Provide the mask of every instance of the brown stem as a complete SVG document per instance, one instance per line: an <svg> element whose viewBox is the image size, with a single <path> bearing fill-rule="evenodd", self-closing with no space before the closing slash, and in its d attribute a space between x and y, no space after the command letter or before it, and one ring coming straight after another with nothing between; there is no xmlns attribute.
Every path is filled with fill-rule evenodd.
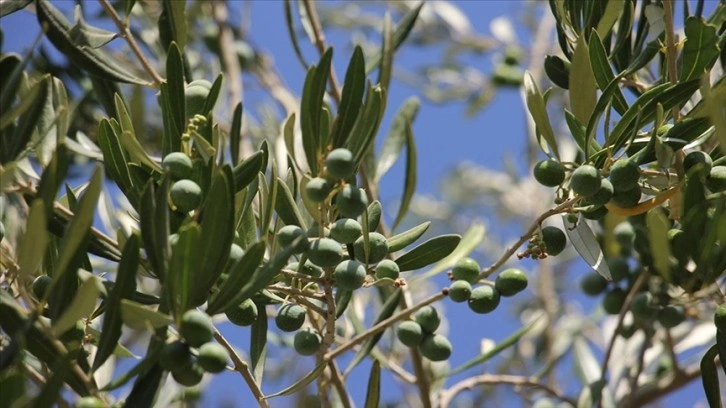
<svg viewBox="0 0 726 408"><path fill-rule="evenodd" d="M633 408L642 407L686 385L692 381L700 377L700 365L697 364L679 373L675 373L660 380L652 387L641 387L632 395L630 400L625 404L623 404L623 408Z"/></svg>
<svg viewBox="0 0 726 408"><path fill-rule="evenodd" d="M483 374L477 376L465 379L454 385L441 393L439 398L440 402L439 406L444 407L449 406L454 397L459 393L465 390L468 390L480 385L490 384L494 385L507 384L517 387L530 387L538 389L561 401L568 403L573 406L578 405L575 400L566 396L559 391L539 382L537 378L511 375L503 375Z"/></svg>
<svg viewBox="0 0 726 408"><path fill-rule="evenodd" d="M235 371L239 372L249 387L256 399L260 407L270 407L265 399L261 389L255 380L251 372L247 363L241 359L230 343L224 337L219 331L215 330L214 336L218 343L224 347L228 352L234 364Z"/></svg>
<svg viewBox="0 0 726 408"><path fill-rule="evenodd" d="M159 88L163 80L151 65L141 51L128 27L116 12L112 5L106 0L99 0L99 2L114 22L119 30L121 31L123 37L125 38L131 49L139 60L142 65L147 72L153 79L155 87Z"/></svg>

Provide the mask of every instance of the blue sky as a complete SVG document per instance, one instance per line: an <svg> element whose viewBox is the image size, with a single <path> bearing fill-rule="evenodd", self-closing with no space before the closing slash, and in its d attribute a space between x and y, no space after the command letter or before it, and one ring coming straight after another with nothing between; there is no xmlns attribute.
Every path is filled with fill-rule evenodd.
<svg viewBox="0 0 726 408"><path fill-rule="evenodd" d="M526 133L526 116L518 90L501 90L492 104L473 117L464 117L465 105L457 103L443 105L429 103L424 99L413 129L416 136L418 153L418 192L439 196L439 184L443 175L461 162L470 161L489 168L502 169L505 156L524 157ZM450 363L455 366L478 354L480 340L484 337L501 340L520 327L514 311L518 299L505 299L497 311L488 315L473 315L466 306L445 301L450 336L455 349ZM269 51L274 56L277 68L288 86L299 95L305 73L296 58L284 27L284 16L281 1L252 1L250 37L256 46ZM510 16L514 21L523 7L523 1L454 1L466 15L476 31L488 34L491 20L502 15ZM253 400L237 373L227 372L216 378L205 390L204 406L217 406L234 401L235 406L250 406ZM4 50L22 51L36 37L37 25L34 16L24 10L2 20L5 37ZM405 99L418 91L395 80L389 92L387 114L379 135L385 136L392 116ZM349 38L336 31L327 33L328 41L335 46L334 64L341 79L351 51ZM383 180L381 195L384 203L398 200L403 183L403 168L399 162ZM411 66L438 58L435 51L404 47L396 56L396 62ZM364 363L355 369L348 382L357 405L362 405L370 363ZM666 406L690 406L702 396L700 385L695 382L669 398ZM249 330L226 325L221 329L241 350L247 347ZM400 391L387 374L384 379L383 400L397 397ZM289 362L291 371L303 372L306 367L311 367L312 359L299 357ZM245 100L249 107L262 98L262 94L249 85ZM469 57L466 61L481 69L488 69L492 61L483 57ZM510 240L522 232L509 227L500 228L503 240ZM569 274L574 282L587 267L577 262ZM567 359L563 365L563 378L573 380L572 362ZM317 59L315 51L303 38L304 52L310 62ZM263 389L268 393L278 390L286 384L272 382ZM576 393L580 386L574 382L562 385L570 394ZM498 222L494 215L481 214L482 218L495 227ZM596 305L591 299L579 299L586 311ZM499 396L513 397L507 387L502 385ZM273 406L287 406L289 399L273 400ZM529 171L523 163L516 168L522 173ZM350 357L342 359L341 367L345 366ZM529 296L525 291L520 297ZM521 401L515 397L509 401Z"/></svg>

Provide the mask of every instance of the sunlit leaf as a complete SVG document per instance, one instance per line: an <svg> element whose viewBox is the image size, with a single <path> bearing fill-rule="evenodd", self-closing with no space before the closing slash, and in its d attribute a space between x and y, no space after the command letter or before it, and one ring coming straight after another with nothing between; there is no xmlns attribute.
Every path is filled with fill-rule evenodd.
<svg viewBox="0 0 726 408"><path fill-rule="evenodd" d="M568 220L567 216L563 215L563 222L565 226L565 230L570 242L586 263L592 267L602 276L606 279L611 281L612 279L610 272L599 244L594 234L588 225L586 220L582 216L578 216L577 220L574 224Z"/></svg>
<svg viewBox="0 0 726 408"><path fill-rule="evenodd" d="M454 251L461 240L461 236L453 234L448 234L435 237L423 243L397 258L395 260L401 271L405 271L419 269L434 263L442 259Z"/></svg>

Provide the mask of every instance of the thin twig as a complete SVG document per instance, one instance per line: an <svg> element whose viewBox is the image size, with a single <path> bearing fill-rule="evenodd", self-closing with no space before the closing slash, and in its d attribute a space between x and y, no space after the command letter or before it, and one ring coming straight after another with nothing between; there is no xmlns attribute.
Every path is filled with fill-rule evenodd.
<svg viewBox="0 0 726 408"><path fill-rule="evenodd" d="M448 389L440 393L439 402L441 407L445 407L449 406L454 397L462 391L470 389L480 385L490 384L494 385L507 384L519 387L532 387L540 390L559 400L574 406L578 405L575 400L552 388L545 384L539 382L537 378L511 375L503 375L483 374L477 376L468 378L459 382Z"/></svg>
<svg viewBox="0 0 726 408"><path fill-rule="evenodd" d="M675 373L661 379L653 387L642 387L633 394L628 402L623 404L623 408L631 408L642 407L686 385L692 381L700 377L701 373L700 368L700 363L686 369L680 373Z"/></svg>
<svg viewBox="0 0 726 408"><path fill-rule="evenodd" d="M314 1L310 0L304 0L303 2L313 33L314 39L314 43L321 57L325 52L326 48L326 42ZM339 106L341 99L340 89L337 78L331 62L330 74L328 78L332 96L337 106Z"/></svg>
<svg viewBox="0 0 726 408"><path fill-rule="evenodd" d="M345 386L342 374L339 369L335 360L331 360L328 362L328 366L330 373L330 379L337 391L344 408L352 408L350 397Z"/></svg>
<svg viewBox="0 0 726 408"><path fill-rule="evenodd" d="M112 5L106 0L99 0L99 2L114 22L120 31L134 53L144 68L153 79L155 87L159 88L163 80L151 65L141 51L128 27L116 12Z"/></svg>
<svg viewBox="0 0 726 408"><path fill-rule="evenodd" d="M251 372L247 363L241 359L230 343L224 337L219 331L215 330L214 336L218 343L224 347L228 352L234 364L235 371L239 372L247 384L261 407L267 407L269 406L260 387L255 380Z"/></svg>

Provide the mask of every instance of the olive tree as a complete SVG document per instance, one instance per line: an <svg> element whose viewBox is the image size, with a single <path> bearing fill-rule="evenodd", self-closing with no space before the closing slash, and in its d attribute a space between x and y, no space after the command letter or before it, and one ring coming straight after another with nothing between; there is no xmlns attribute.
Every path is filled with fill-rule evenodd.
<svg viewBox="0 0 726 408"><path fill-rule="evenodd" d="M74 23L50 0L0 2L3 20L24 9L35 14L43 36L69 63L60 66L43 47L20 55L1 50L0 131L2 258L0 301L0 396L3 406L161 406L198 400L202 383L231 370L261 407L284 395L314 406L379 406L391 377L404 386L396 405L451 406L467 390L476 405L494 404L498 387L508 387L535 406L637 407L666 396L700 378L708 405L721 407L719 376L726 359L726 307L722 290L726 268L726 90L726 4L681 0L555 1L525 4L523 26L534 40L530 49L508 35L504 20L492 36L460 31L462 13L449 3L329 4L307 0L278 2L304 78L299 96L284 83L266 50L257 48L227 1L98 1L94 14L84 1L74 8ZM417 195L416 117L421 100L411 97L392 113L386 109L391 82L410 81L429 102L466 101L468 114L477 114L503 89L519 89L530 120L525 163L533 172L524 176L465 164L446 176L441 199ZM457 339L446 334L443 302L467 304L468 313L483 321L504 302L516 302L522 328L455 367L447 364ZM443 46L443 60L400 76L395 52L401 47L424 47ZM576 271L581 294L601 298L602 306L588 316L572 310L577 301L564 278L577 255L592 271ZM517 228L519 238L510 244L485 234L485 226L470 215L485 210L499 214ZM380 201L380 180L400 159L406 173L399 202L391 208ZM338 71L324 31L334 28L350 34L357 45L335 49L349 63ZM284 358L267 354L274 347L310 360L310 370L301 374L288 370ZM252 109L243 104L244 79L260 85L269 102ZM496 62L489 73L457 60L461 53L483 53ZM78 162L90 163L83 185L73 189L66 181ZM560 382L564 357L571 356L577 369L573 387ZM353 384L347 375L364 361L370 368L367 384ZM249 338L244 343L220 330L231 323ZM305 36L318 54L313 62L305 54ZM353 401L352 388L365 388L365 400ZM525 206L511 204L523 196L538 198ZM482 364L497 357L502 363L482 370ZM380 124L392 117L384 136Z"/></svg>

